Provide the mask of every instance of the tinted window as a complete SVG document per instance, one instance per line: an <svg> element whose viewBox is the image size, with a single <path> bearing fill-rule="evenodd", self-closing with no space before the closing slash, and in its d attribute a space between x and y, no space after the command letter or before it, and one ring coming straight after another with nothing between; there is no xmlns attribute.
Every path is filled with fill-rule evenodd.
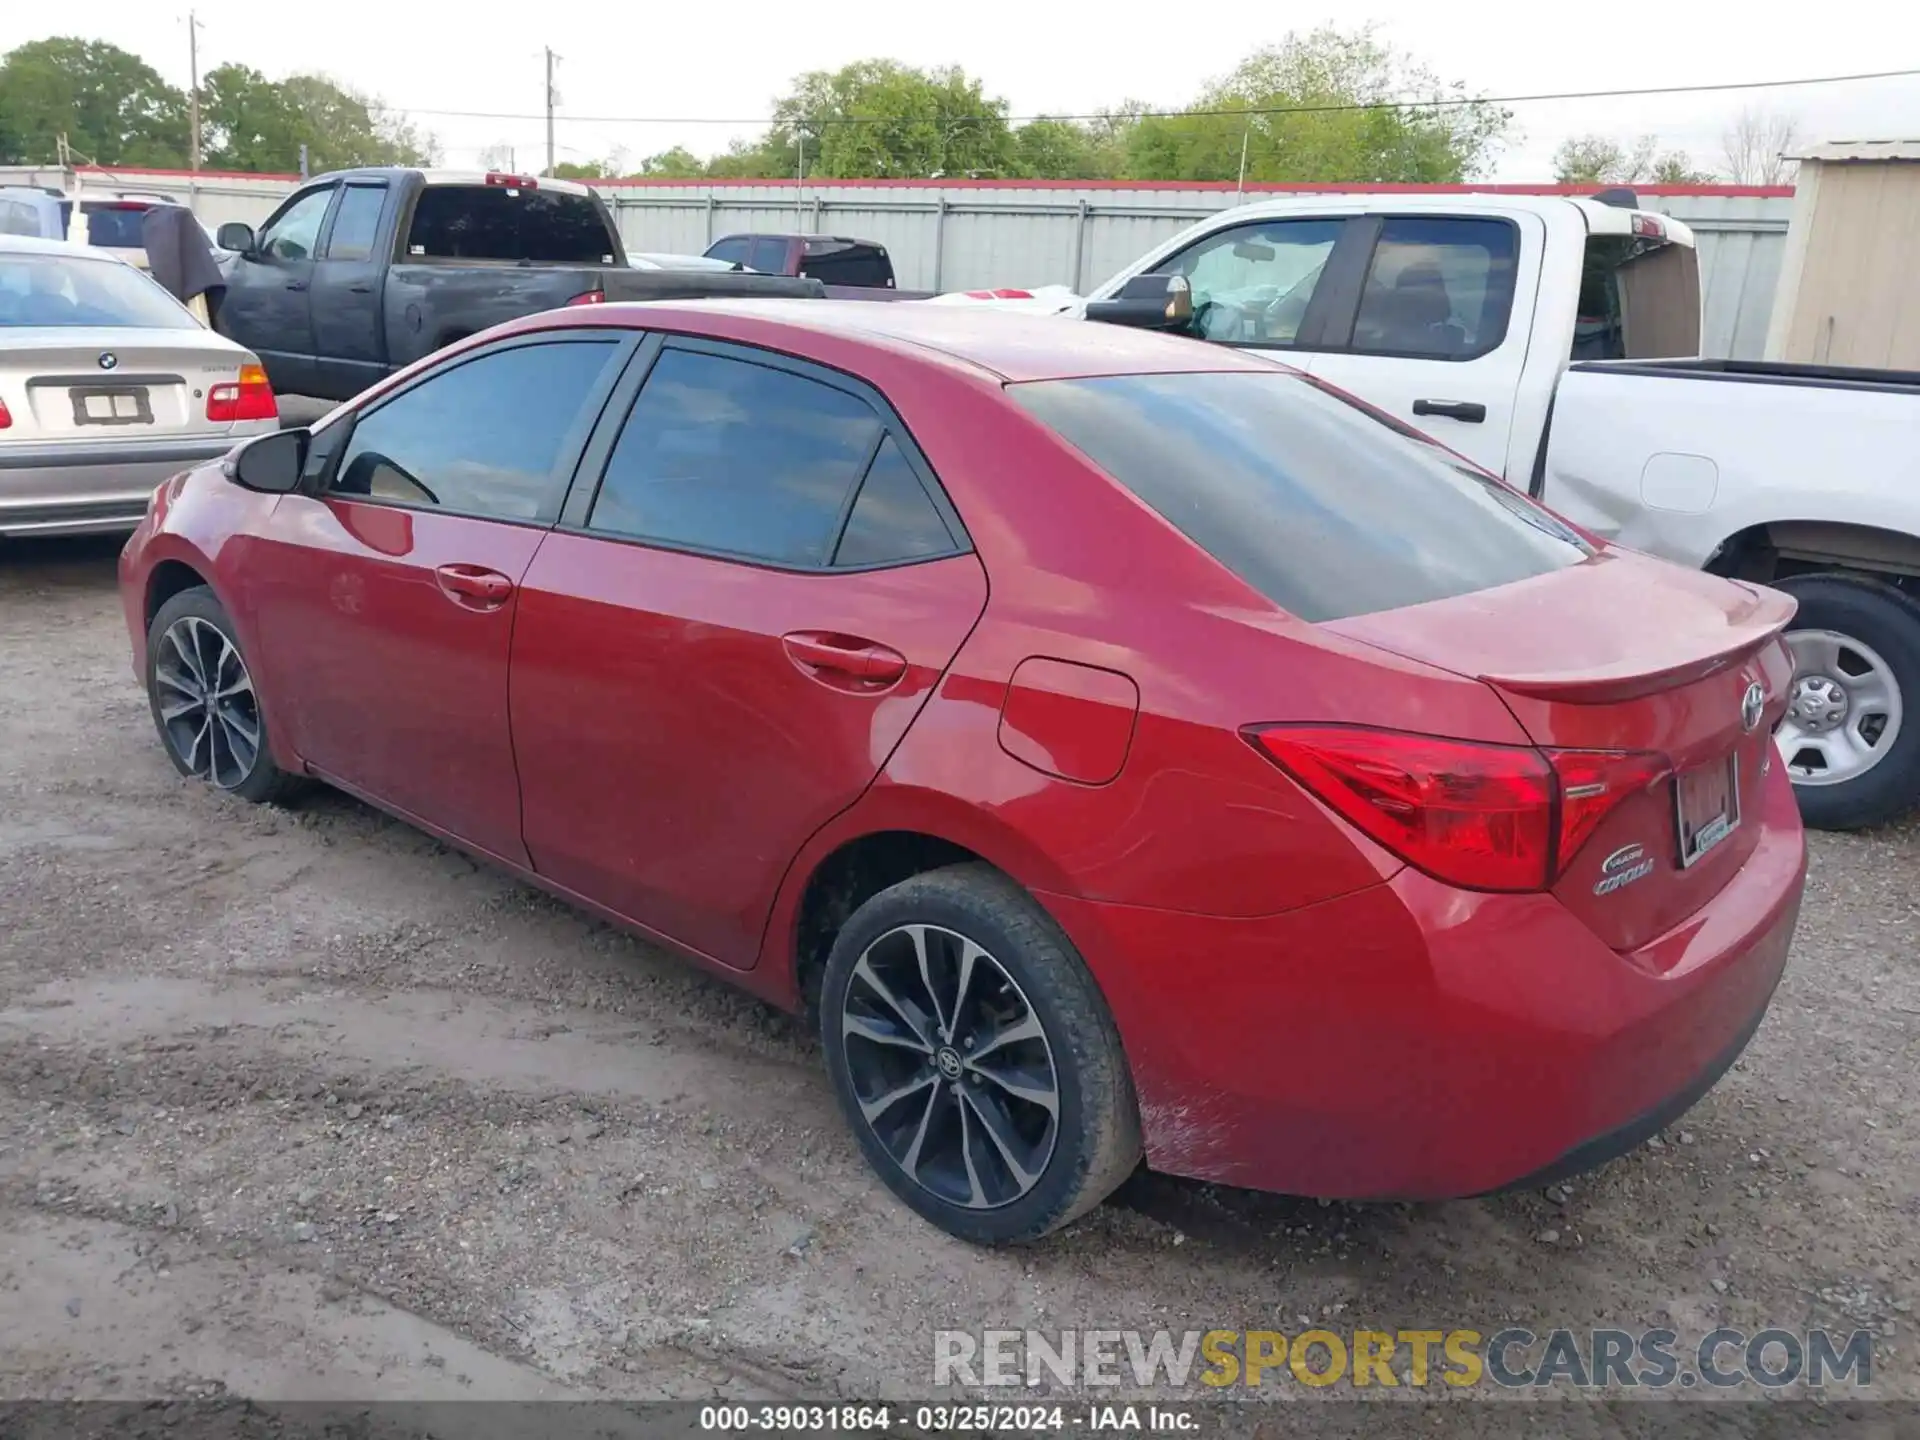
<svg viewBox="0 0 1920 1440"><path fill-rule="evenodd" d="M68 256L0 251L0 327L127 327L164 330L197 328L197 322L176 300L146 274L111 257L88 257L83 250Z"/></svg>
<svg viewBox="0 0 1920 1440"><path fill-rule="evenodd" d="M528 261L538 263L612 264L615 246L606 221L592 197L541 190L515 190L502 186L441 185L425 188L416 203L406 251L410 258Z"/></svg>
<svg viewBox="0 0 1920 1440"><path fill-rule="evenodd" d="M345 189L335 217L327 251L327 258L341 260L365 260L371 256L387 192L384 186L349 185Z"/></svg>
<svg viewBox="0 0 1920 1440"><path fill-rule="evenodd" d="M910 560L952 551L954 542L934 505L894 438L884 440L862 485L835 554L834 563L839 566L871 565Z"/></svg>
<svg viewBox="0 0 1920 1440"><path fill-rule="evenodd" d="M751 244L745 237L730 237L714 244L705 252L708 257L726 261L733 264L746 264Z"/></svg>
<svg viewBox="0 0 1920 1440"><path fill-rule="evenodd" d="M1592 552L1572 531L1502 483L1465 465L1431 442L1383 423L1305 378L1281 374L1195 373L1032 383L1008 387L1012 396L1205 550L1285 610L1308 621L1320 621L1423 603L1505 584L1574 564Z"/></svg>
<svg viewBox="0 0 1920 1440"><path fill-rule="evenodd" d="M832 244L817 247L810 242L800 269L801 276L818 279L824 284L857 287L883 288L888 286L892 278L891 267L884 252L872 246Z"/></svg>
<svg viewBox="0 0 1920 1440"><path fill-rule="evenodd" d="M1351 347L1357 352L1400 354L1442 359L1469 359L1498 347L1505 334L1513 297L1516 233L1511 223L1498 220L1455 218L1390 218L1385 220L1363 289Z"/></svg>
<svg viewBox="0 0 1920 1440"><path fill-rule="evenodd" d="M824 565L844 501L867 461L881 428L871 408L850 394L788 371L711 354L667 349L656 363L616 443L589 521L591 528L692 548L796 565Z"/></svg>
<svg viewBox="0 0 1920 1440"><path fill-rule="evenodd" d="M333 197L334 187L329 186L302 195L266 226L259 238L259 248L265 255L284 260L304 260L313 258L326 211Z"/></svg>
<svg viewBox="0 0 1920 1440"><path fill-rule="evenodd" d="M1190 330L1201 338L1224 343L1285 346L1294 344L1325 263L1346 224L1340 218L1261 222L1213 234L1155 268L1154 274L1184 274L1191 284L1194 315Z"/></svg>
<svg viewBox="0 0 1920 1440"><path fill-rule="evenodd" d="M785 274L787 265L788 243L783 239L760 239L752 242L746 264L750 269L771 274Z"/></svg>
<svg viewBox="0 0 1920 1440"><path fill-rule="evenodd" d="M442 371L356 421L331 489L339 493L504 519L533 520L553 514L566 478L555 471L562 449L604 369L619 349L617 340L534 344L489 354Z"/></svg>

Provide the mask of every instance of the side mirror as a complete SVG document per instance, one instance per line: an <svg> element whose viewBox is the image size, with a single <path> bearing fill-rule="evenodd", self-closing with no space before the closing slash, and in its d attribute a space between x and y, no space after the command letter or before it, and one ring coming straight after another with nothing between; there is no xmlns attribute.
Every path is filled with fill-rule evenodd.
<svg viewBox="0 0 1920 1440"><path fill-rule="evenodd" d="M222 467L226 478L240 487L260 493L279 494L294 492L300 487L311 433L304 427L265 434L242 443L226 457Z"/></svg>
<svg viewBox="0 0 1920 1440"><path fill-rule="evenodd" d="M1128 280L1114 298L1088 302L1085 316L1089 320L1147 329L1178 331L1186 329L1192 318L1192 296L1189 281L1182 275L1141 275Z"/></svg>
<svg viewBox="0 0 1920 1440"><path fill-rule="evenodd" d="M216 242L221 249L232 251L245 255L253 254L257 243L253 230L244 222L228 222L221 225L216 232Z"/></svg>

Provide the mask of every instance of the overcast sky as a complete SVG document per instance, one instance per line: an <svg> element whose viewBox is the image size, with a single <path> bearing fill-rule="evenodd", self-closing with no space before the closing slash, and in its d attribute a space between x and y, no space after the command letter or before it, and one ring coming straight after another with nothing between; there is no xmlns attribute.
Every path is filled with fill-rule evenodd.
<svg viewBox="0 0 1920 1440"><path fill-rule="evenodd" d="M485 146L511 144L522 169L544 163L543 46L559 53L557 159L587 161L620 149L630 160L680 143L704 155L758 129L754 124L614 123L571 116L761 119L796 74L882 54L914 65L959 64L1020 115L1085 112L1130 97L1174 107L1251 50L1322 23L1375 24L1380 37L1425 62L1442 78L1486 95L1741 82L1920 67L1920 5L1879 0L1828 9L1800 5L1773 22L1762 7L1696 3L1571 8L1514 0L1363 0L1231 6L1198 11L1186 32L1156 19L1165 9L984 0L955 5L858 0L808 5L740 0L733 4L447 5L371 0L199 0L201 69L238 61L275 76L317 69L375 94L439 136L447 164L472 165ZM1809 139L1920 138L1920 77L1779 90L1516 105L1516 130L1490 177L1504 182L1550 179L1552 151L1567 135L1599 131L1627 140L1650 131L1714 169L1722 130L1744 104L1792 113ZM89 0L51 21L21 0L0 46L52 34L81 34L132 49L183 88L189 78L186 12L165 0ZM458 111L510 112L530 118L471 118Z"/></svg>

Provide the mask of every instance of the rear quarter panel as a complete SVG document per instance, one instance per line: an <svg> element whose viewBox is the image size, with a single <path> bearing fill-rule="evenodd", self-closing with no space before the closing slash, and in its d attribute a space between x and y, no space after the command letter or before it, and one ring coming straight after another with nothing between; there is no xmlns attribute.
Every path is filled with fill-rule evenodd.
<svg viewBox="0 0 1920 1440"><path fill-rule="evenodd" d="M1753 526L1795 521L1823 521L1920 534L1920 391L1880 390L1624 372L1600 366L1569 369L1561 378L1551 426L1542 500L1567 518L1610 541L1695 567L1704 566L1722 541Z"/></svg>

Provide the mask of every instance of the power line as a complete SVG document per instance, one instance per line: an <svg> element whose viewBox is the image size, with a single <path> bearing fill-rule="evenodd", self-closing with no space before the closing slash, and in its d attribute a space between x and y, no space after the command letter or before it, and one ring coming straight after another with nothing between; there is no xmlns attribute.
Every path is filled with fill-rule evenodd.
<svg viewBox="0 0 1920 1440"><path fill-rule="evenodd" d="M1443 98L1198 110L1180 109L1007 116L988 114L951 117L957 121L969 120L1020 123L1037 120L1089 121L1119 118L1241 117L1263 115L1318 114L1383 110L1434 110L1476 106L1764 90L1920 77L1920 67L1887 71L1760 81L1556 92L1500 96L1464 96ZM676 125L771 125L776 117L648 116L565 115L558 117L574 123ZM394 106L411 114L449 118L538 121L550 118L544 114L455 110ZM894 124L898 117L868 115L829 117L808 124Z"/></svg>

